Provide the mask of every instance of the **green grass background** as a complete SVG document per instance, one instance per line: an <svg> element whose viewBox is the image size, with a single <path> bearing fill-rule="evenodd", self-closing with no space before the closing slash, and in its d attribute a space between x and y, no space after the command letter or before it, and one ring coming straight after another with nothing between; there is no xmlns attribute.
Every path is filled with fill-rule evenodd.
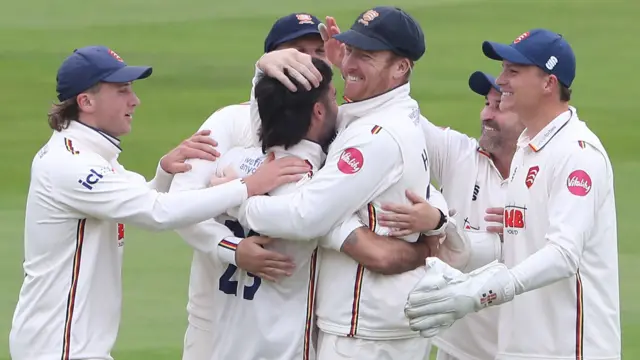
<svg viewBox="0 0 640 360"><path fill-rule="evenodd" d="M5 0L0 5L0 146L6 161L0 181L0 359L8 359L8 332L22 277L23 215L32 156L51 135L45 120L48 107L55 98L55 73L62 60L75 48L91 44L105 44L116 50L128 63L154 65L154 76L134 86L143 103L136 112L133 133L123 139L122 163L130 169L151 177L160 156L195 131L209 114L221 106L246 101L255 62L261 54L264 38L276 17L296 11L309 11L319 16L332 15L345 30L360 12L380 3L362 0L339 1L251 0L218 1L204 0L122 0L100 1L72 0ZM640 306L633 299L640 295L637 277L640 246L636 239L640 224L633 210L640 199L637 183L640 173L638 153L637 85L640 79L637 70L640 2L636 0L457 0L404 0L385 3L403 7L421 22L429 45L425 57L418 63L412 82L413 96L420 101L422 113L438 125L447 125L477 136L482 100L468 90L467 77L476 68L497 73L500 65L482 56L481 40L511 41L523 32L536 27L548 27L568 37L578 57L578 75L574 85L574 105L607 147L614 165L617 193L624 358L640 359L640 343L633 340L640 336ZM117 360L150 359L179 359L186 322L185 309L191 251L174 232L150 233L128 228L124 272L124 308L121 329L114 354Z"/></svg>

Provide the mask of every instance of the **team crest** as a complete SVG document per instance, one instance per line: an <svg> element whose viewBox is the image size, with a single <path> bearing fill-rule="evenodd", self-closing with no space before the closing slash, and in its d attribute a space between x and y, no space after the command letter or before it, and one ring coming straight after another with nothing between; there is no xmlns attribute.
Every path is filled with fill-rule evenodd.
<svg viewBox="0 0 640 360"><path fill-rule="evenodd" d="M513 42L513 44L516 44L527 38L530 34L529 32L525 32L516 38Z"/></svg>
<svg viewBox="0 0 640 360"><path fill-rule="evenodd" d="M108 53L118 61L120 62L124 62L122 58L114 51L110 49L109 48Z"/></svg>
<svg viewBox="0 0 640 360"><path fill-rule="evenodd" d="M314 24L313 20L311 16L307 14L297 14L296 17L299 22L299 24Z"/></svg>
<svg viewBox="0 0 640 360"><path fill-rule="evenodd" d="M528 171L525 181L527 188L531 188L539 171L539 166L532 166Z"/></svg>
<svg viewBox="0 0 640 360"><path fill-rule="evenodd" d="M379 16L378 12L374 10L368 10L363 14L361 19L357 21L365 26L368 26L370 21L372 21Z"/></svg>

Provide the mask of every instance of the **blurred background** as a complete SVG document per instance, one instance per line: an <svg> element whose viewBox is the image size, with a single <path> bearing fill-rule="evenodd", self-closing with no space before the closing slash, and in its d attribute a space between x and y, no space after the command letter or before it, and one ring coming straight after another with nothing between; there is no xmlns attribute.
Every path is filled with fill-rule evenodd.
<svg viewBox="0 0 640 360"><path fill-rule="evenodd" d="M345 31L362 11L377 5L398 5L418 19L426 35L427 53L417 64L412 81L412 95L420 102L422 114L439 126L450 126L473 136L479 135L479 113L485 101L467 88L469 74L477 69L497 74L501 65L484 57L480 49L482 40L509 42L528 29L546 27L564 35L572 45L577 57L577 78L574 83L572 104L605 144L614 165L617 195L624 358L640 359L640 324L639 284L635 277L639 274L640 245L635 234L640 233L640 222L634 215L640 195L637 183L640 177L638 99L638 45L640 0L406 0L378 3L362 0L325 0L320 2L288 0L234 0L229 2L205 0L121 0L99 1L73 0L1 0L0 11L0 147L6 159L0 183L0 359L9 359L8 336L22 276L24 209L32 157L50 136L45 114L55 99L55 76L58 66L74 48L96 44L110 46L130 65L153 65L153 76L133 86L143 103L136 111L132 134L123 138L121 162L129 169L152 178L159 158L185 138L191 135L213 111L223 106L247 101L255 62L262 53L264 39L275 19L293 12L310 12L319 17L333 15ZM118 341L113 355L117 360L180 359L186 320L187 290L191 251L174 232L151 233L127 227L124 273L124 312ZM342 87L338 77L336 87Z"/></svg>

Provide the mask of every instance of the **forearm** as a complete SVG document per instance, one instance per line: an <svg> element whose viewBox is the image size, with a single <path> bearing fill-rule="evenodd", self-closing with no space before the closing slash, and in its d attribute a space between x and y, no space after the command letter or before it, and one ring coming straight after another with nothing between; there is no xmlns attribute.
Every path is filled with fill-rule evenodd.
<svg viewBox="0 0 640 360"><path fill-rule="evenodd" d="M369 270L378 273L385 275L391 275L403 273L425 265L425 257L415 247L415 245L398 239L381 236L376 234L365 227L360 227L353 231L347 238L342 246L341 251L349 256Z"/></svg>
<svg viewBox="0 0 640 360"><path fill-rule="evenodd" d="M171 186L171 183L173 179L174 175L166 172L163 170L159 162L157 167L155 176L152 180L147 183L150 188L155 190L159 192L168 192Z"/></svg>
<svg viewBox="0 0 640 360"><path fill-rule="evenodd" d="M247 195L246 186L238 180L207 189L161 194L157 194L155 201L138 205L134 202L124 203L112 209L111 216L118 220L131 223L149 230L165 230L183 227L216 217L224 212L230 207L236 206L244 200ZM149 201L142 198L143 203Z"/></svg>
<svg viewBox="0 0 640 360"><path fill-rule="evenodd" d="M552 243L548 243L547 245L511 269L510 271L515 283L515 291L517 295L549 285L558 281L575 275L577 271L577 267L567 252L556 244Z"/></svg>

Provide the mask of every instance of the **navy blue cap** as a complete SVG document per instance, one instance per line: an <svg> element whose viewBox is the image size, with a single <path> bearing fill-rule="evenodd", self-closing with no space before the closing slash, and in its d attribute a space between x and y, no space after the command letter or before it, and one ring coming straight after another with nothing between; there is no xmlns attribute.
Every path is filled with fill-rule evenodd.
<svg viewBox="0 0 640 360"><path fill-rule="evenodd" d="M489 74L480 71L476 71L471 74L468 81L470 89L474 92L478 94L486 97L489 93L492 88L501 93L500 87L497 85L495 77Z"/></svg>
<svg viewBox="0 0 640 360"><path fill-rule="evenodd" d="M576 61L574 53L570 45L560 34L544 29L534 29L524 33L518 37L509 45L488 41L484 41L482 47L484 54L491 59L496 60L506 60L513 63L521 65L532 65L540 68L549 74L555 75L564 86L570 87L575 77L576 71Z"/></svg>
<svg viewBox="0 0 640 360"><path fill-rule="evenodd" d="M357 19L348 31L333 36L335 39L348 45L366 51L379 51L388 50L402 57L406 57L413 61L420 59L426 50L426 46L424 34L419 24L408 14L399 8L382 6L363 12Z"/></svg>
<svg viewBox="0 0 640 360"><path fill-rule="evenodd" d="M100 82L117 83L125 83L149 77L152 72L152 68L147 66L128 66L117 53L107 47L101 46L88 46L76 50L69 56L67 57L58 70L56 90L60 101L64 101L74 97L92 87Z"/></svg>
<svg viewBox="0 0 640 360"><path fill-rule="evenodd" d="M320 38L320 32L317 26L322 22L316 17L306 13L293 13L277 20L273 25L265 40L264 47L264 52L266 53L272 51L280 45L287 42L309 34L317 34Z"/></svg>

